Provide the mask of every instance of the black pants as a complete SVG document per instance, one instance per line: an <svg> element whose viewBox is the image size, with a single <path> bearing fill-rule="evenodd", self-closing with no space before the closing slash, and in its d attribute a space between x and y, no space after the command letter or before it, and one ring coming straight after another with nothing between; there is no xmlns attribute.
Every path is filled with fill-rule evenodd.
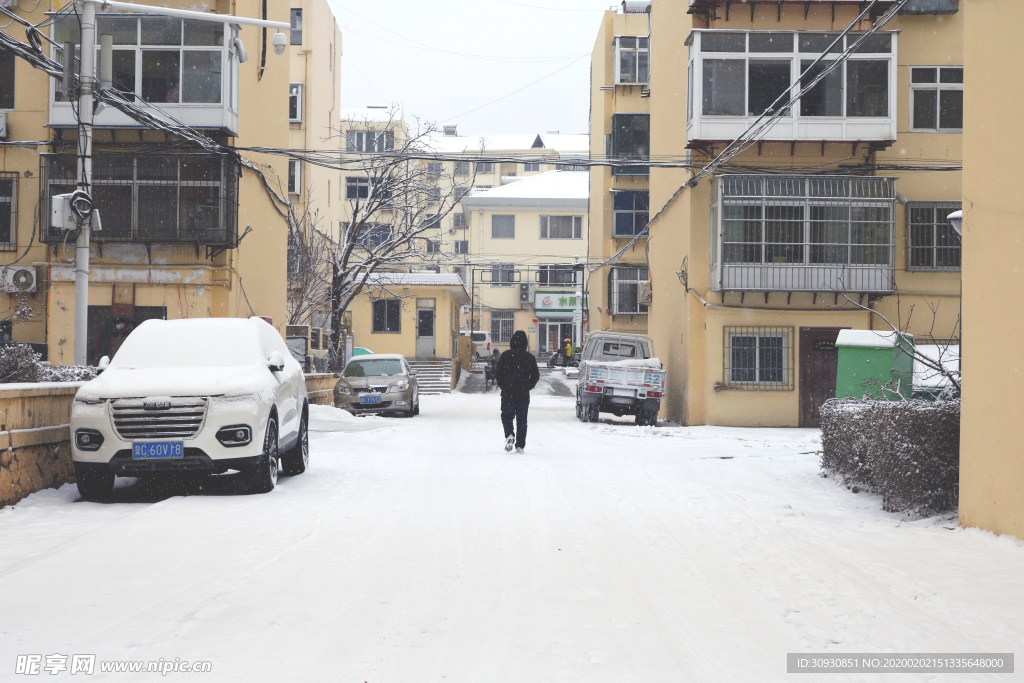
<svg viewBox="0 0 1024 683"><path fill-rule="evenodd" d="M516 435L516 447L521 448L525 447L527 431L528 412L530 401L529 393L524 395L501 395L501 418L506 438L512 434ZM513 429L513 418L515 418L515 429Z"/></svg>

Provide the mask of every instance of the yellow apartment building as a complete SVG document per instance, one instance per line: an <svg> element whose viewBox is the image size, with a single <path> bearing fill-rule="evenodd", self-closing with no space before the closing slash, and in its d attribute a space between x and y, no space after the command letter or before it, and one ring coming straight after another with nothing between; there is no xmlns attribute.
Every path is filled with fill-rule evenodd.
<svg viewBox="0 0 1024 683"><path fill-rule="evenodd" d="M93 231L91 244L88 362L113 353L132 328L147 318L263 315L282 331L285 319L287 223L283 203L271 199L255 173L229 154L210 153L160 131L147 129L113 107L99 107L95 115L93 197L102 219L102 230ZM261 29L138 14L99 14L97 34L112 36L113 87L160 116L168 115L225 145L288 147L289 53L279 56L261 41ZM5 54L0 69L8 142L43 141L37 148L5 147L3 172L10 211L5 244L5 269L16 276L24 294L4 296L6 307L23 298L36 312L30 320L6 325L13 340L35 344L54 363L72 364L74 341L74 265L62 231L50 227L49 197L75 188L76 113L60 82ZM208 3L210 12L289 22L287 3L261 3L256 0L221 0ZM57 45L80 40L78 19L67 12L51 18L47 30ZM245 153L241 157L265 170L270 181L288 176L283 157ZM22 3L14 12L33 23L45 22L64 2ZM24 41L24 30L16 22L3 30ZM64 60L63 50L48 46L52 59ZM243 45L249 61L242 63L238 45Z"/></svg>
<svg viewBox="0 0 1024 683"><path fill-rule="evenodd" d="M960 524L1024 538L1024 462L1020 456L1024 430L1020 416L1021 398L1009 387L1021 371L1021 355L1015 341L1024 324L1024 306L1014 292L1020 289L1019 265L1024 257L1021 235L1024 230L1024 196L1021 192L1016 160L1024 153L1024 143L1012 133L1020 123L1017 113L1024 98L1024 82L1006 75L1017 72L1023 45L1018 29L1024 20L1024 4L1011 0L974 0L964 4L964 64L971 76L965 91L964 120L963 242L964 344L960 458Z"/></svg>
<svg viewBox="0 0 1024 683"><path fill-rule="evenodd" d="M649 167L622 165L606 166L596 165L590 168L592 193L591 200L590 267L587 272L590 329L607 329L647 334L648 312L647 300L641 297L640 283L650 281L645 238L633 242L649 220ZM646 157L650 154L650 45L651 15L647 10L649 3L623 3L621 10L605 12L592 53L591 90L590 150L593 158L608 159ZM613 264L600 266L626 247L627 251Z"/></svg>
<svg viewBox="0 0 1024 683"><path fill-rule="evenodd" d="M836 339L839 329L887 329L883 316L924 340L959 336L960 249L944 216L960 207L962 150L963 14L952 0L916 0L789 109L755 145L690 188L686 181L750 126L826 49L837 55L844 48L830 47L865 7L857 2L732 3L718 0L652 0L649 61L650 160L693 164L693 169L650 167L649 214L665 211L651 226L645 252L651 289L647 328L670 376L662 416L684 423L747 426L817 426L819 406L835 393ZM628 17L608 14L598 44L606 50ZM624 156L643 147L643 127L633 123L629 148L612 140L613 151ZM867 16L846 39L851 46L870 25ZM614 201L592 195L592 205ZM594 107L608 118L617 113ZM893 3L881 3L876 16Z"/></svg>
<svg viewBox="0 0 1024 683"><path fill-rule="evenodd" d="M589 222L588 218L589 174L585 172L552 170L464 197L461 204L469 217L467 270L472 299L472 329L490 330L492 347L505 350L515 329L527 332L532 352L543 357L558 349L560 340L569 337L578 345L577 307L579 315L585 317L584 301L576 292L582 288L584 268L587 257Z"/></svg>

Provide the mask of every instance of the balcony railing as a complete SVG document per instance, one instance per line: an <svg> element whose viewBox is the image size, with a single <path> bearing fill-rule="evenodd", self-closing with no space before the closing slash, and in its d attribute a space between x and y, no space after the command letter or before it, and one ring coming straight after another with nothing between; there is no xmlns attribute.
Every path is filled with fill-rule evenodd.
<svg viewBox="0 0 1024 683"><path fill-rule="evenodd" d="M894 177L721 175L715 179L712 197L712 288L719 291L891 293L894 289Z"/></svg>
<svg viewBox="0 0 1024 683"><path fill-rule="evenodd" d="M238 60L232 46L235 30L220 23L162 17L102 14L97 16L97 34L113 36L112 71L112 88L128 99L163 112L191 127L220 130L230 135L238 135ZM50 126L77 126L73 93L64 93L59 79L50 79ZM65 13L53 22L52 39L58 46L69 42L76 43L76 54L80 49L80 29L78 15ZM125 128L142 127L137 121L113 107L105 107L96 112L94 125L99 128ZM65 60L64 48L52 47L52 58L63 64Z"/></svg>
<svg viewBox="0 0 1024 683"><path fill-rule="evenodd" d="M92 232L91 240L102 243L127 243L196 244L232 248L237 244L238 167L228 156L213 154L99 154L93 156L93 201L100 214L103 229ZM44 201L40 202L41 240L45 242L62 242L65 231L50 227L50 199L53 195L73 192L76 188L76 159L74 155L42 154L40 165Z"/></svg>
<svg viewBox="0 0 1024 683"><path fill-rule="evenodd" d="M840 33L800 31L737 31L717 30L694 30L686 41L690 49L687 80L687 138L690 143L735 140L765 112L769 113L777 98L800 81L808 84L827 64L823 62L810 71L811 64L828 50L827 61L844 50L844 41L829 49ZM763 138L767 141L889 142L896 139L896 104L897 32L880 32L868 37L852 55L784 113ZM845 37L847 48L862 37L858 32ZM795 96L802 87L798 85L789 92Z"/></svg>

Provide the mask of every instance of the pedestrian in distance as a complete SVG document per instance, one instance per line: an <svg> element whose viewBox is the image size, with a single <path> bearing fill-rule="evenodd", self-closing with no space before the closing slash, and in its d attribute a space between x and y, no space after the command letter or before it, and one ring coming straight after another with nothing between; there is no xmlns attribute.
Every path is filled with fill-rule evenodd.
<svg viewBox="0 0 1024 683"><path fill-rule="evenodd" d="M496 381L501 391L501 416L505 437L505 452L511 452L514 447L517 453L524 453L526 442L528 413L530 400L530 392L536 385L539 379L539 372L535 356L528 351L528 339L526 333L518 329L512 336L510 342L510 349L501 355L496 372Z"/></svg>
<svg viewBox="0 0 1024 683"><path fill-rule="evenodd" d="M563 363L563 367L570 367L571 361L573 355L573 351L571 339L567 337L564 341L563 350L564 358Z"/></svg>

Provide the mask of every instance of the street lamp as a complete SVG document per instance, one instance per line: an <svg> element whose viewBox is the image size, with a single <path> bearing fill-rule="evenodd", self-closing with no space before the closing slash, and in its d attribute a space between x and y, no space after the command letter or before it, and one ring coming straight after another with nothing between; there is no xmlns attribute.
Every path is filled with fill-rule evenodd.
<svg viewBox="0 0 1024 683"><path fill-rule="evenodd" d="M74 364L87 365L89 260L90 229L100 229L98 211L85 212L86 204L91 210L92 164L93 95L96 79L96 15L98 6L104 11L151 14L189 19L278 29L273 38L274 52L283 55L287 40L282 30L290 30L290 24L229 15L217 14L105 0L77 0L81 10L81 66L79 104L80 120L78 138L77 192L71 196L71 208L79 219L74 222L79 231L76 243L75 272L75 309ZM102 65L100 71L101 87L111 80L108 65ZM104 41L102 58L110 59L112 46L109 41Z"/></svg>

